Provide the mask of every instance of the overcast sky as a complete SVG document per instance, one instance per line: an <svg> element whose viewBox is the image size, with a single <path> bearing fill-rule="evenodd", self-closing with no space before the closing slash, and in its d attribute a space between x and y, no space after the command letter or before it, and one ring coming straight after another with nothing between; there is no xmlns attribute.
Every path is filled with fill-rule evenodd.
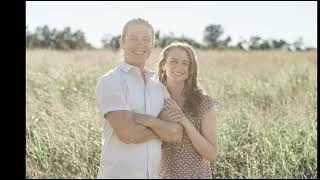
<svg viewBox="0 0 320 180"><path fill-rule="evenodd" d="M106 34L115 35L120 34L122 28L125 23L132 18L141 17L147 20L154 26L155 30L160 30L161 34L169 34L171 31L176 36L184 35L194 39L201 43L203 38L203 32L206 26L210 24L220 24L224 29L224 35L221 37L231 36L233 45L241 39L239 38L247 39L251 36L258 35L264 39L271 38L278 39L282 38L291 44L301 36L306 46L310 46L317 47L317 1L297 1L251 2L247 1L239 2L222 1L208 2L192 2L188 1L184 2L163 2L159 1L155 2L138 1L134 2L117 2L81 1L77 2L73 1L49 2L37 1L32 2L28 1L26 4L26 24L32 33L36 27L46 25L51 28L55 28L61 30L68 25L72 31L81 30L85 33L87 39L94 47L101 47L101 40Z"/></svg>

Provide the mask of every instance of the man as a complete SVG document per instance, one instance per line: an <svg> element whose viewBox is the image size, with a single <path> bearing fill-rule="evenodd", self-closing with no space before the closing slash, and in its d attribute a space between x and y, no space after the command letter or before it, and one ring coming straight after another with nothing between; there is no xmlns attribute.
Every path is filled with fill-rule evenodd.
<svg viewBox="0 0 320 180"><path fill-rule="evenodd" d="M165 121L157 118L163 107L164 101L169 95L165 87L155 78L154 73L144 67L147 59L149 57L154 46L154 31L152 26L146 21L142 19L131 19L124 27L119 41L120 47L124 53L124 61L119 64L116 68L111 70L100 78L97 85L96 94L98 107L100 112L103 125L102 146L98 178L159 178L159 174L161 154L161 140L169 142L177 142L181 141L183 132L182 126L174 122Z"/></svg>

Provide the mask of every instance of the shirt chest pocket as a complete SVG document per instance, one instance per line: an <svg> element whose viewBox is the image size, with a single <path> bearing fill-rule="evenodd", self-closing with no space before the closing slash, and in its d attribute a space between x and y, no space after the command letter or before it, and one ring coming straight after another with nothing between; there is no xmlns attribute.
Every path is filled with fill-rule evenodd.
<svg viewBox="0 0 320 180"><path fill-rule="evenodd" d="M139 87L135 86L136 87L128 87L127 90L127 103L129 106L132 112L141 113L145 113L145 93L144 89L143 89Z"/></svg>
<svg viewBox="0 0 320 180"><path fill-rule="evenodd" d="M157 95L153 96L148 100L147 107L149 110L150 114L155 115L153 116L158 116L162 109L164 104L164 100L161 96Z"/></svg>
<svg viewBox="0 0 320 180"><path fill-rule="evenodd" d="M164 104L164 98L163 94L161 90L157 84L153 85L154 86L149 87L148 91L146 95L147 99L146 104L146 109L149 115L150 114L156 116L158 116L162 109Z"/></svg>

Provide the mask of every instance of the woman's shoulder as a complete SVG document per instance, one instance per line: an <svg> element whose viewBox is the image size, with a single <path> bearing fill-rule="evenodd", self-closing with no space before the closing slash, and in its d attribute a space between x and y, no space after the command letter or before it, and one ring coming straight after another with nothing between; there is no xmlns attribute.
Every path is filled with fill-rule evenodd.
<svg viewBox="0 0 320 180"><path fill-rule="evenodd" d="M201 114L208 110L209 109L217 105L218 105L218 100L217 102L216 98L212 97L209 95L205 93L201 93L200 111Z"/></svg>
<svg viewBox="0 0 320 180"><path fill-rule="evenodd" d="M216 99L215 97L214 99L214 97L207 94L203 92L201 94L201 102L203 103L214 102L212 103L217 104L218 103Z"/></svg>

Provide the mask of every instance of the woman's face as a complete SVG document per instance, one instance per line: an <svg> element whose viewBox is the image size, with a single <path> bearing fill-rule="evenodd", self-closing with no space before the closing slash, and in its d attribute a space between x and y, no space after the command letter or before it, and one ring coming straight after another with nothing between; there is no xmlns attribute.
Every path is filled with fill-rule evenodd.
<svg viewBox="0 0 320 180"><path fill-rule="evenodd" d="M190 60L186 51L180 48L172 48L168 53L167 58L164 65L163 65L162 69L166 74L168 83L170 81L174 83L183 83L188 77L188 71L190 63Z"/></svg>

